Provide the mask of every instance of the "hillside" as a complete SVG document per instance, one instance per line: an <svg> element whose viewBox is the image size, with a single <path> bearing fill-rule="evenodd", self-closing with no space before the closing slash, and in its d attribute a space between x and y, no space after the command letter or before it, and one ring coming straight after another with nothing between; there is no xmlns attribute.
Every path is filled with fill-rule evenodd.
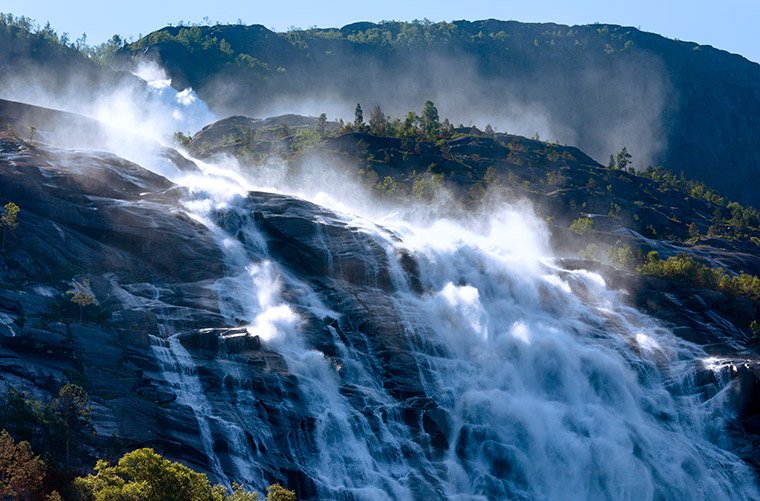
<svg viewBox="0 0 760 501"><path fill-rule="evenodd" d="M724 221L712 221L711 238L689 236L691 222L703 229L713 209L730 216L727 202L711 192L697 199L662 172L642 176L599 165L580 150L516 136L466 129L436 140L341 131L327 123L323 139L308 125L316 119L292 115L264 120L233 117L208 126L184 143L209 165L164 153L176 166L181 185L109 153L68 149L0 132L0 202L14 201L20 208L19 225L0 254L0 377L5 387L24 389L46 402L66 383L77 382L90 395L95 436L79 461L147 446L210 475L213 481L240 481L255 489L279 481L303 499L335 498L365 499L360 490L369 482L404 498L436 498L451 485L443 467L449 454L466 470L474 491L490 499L535 488L521 479L546 466L509 459L515 422L494 413L482 425L480 403L467 404L470 388L500 388L500 382L478 380L474 366L498 372L521 350L534 350L522 337L500 334L516 314L545 323L530 334L538 346L519 372L538 370L535 393L571 416L588 412L576 404L572 356L577 349L588 358L591 342L606 342L632 361L587 359L586 364L605 375L599 394L632 382L641 362L641 379L658 366L637 357L647 349L642 332L662 343L657 360L676 349L695 363L686 373L676 373L678 364L665 364L680 382L675 390L692 393L700 409L713 409L724 455L720 492L755 492L748 468L760 466L755 328L760 288L743 297L739 289L631 272L637 256L621 248L687 253L707 264L721 263L731 274L757 268L756 217L737 230ZM324 188L348 197L352 180L364 185L376 203L398 208L428 206L445 196L434 217L455 224L455 248L434 247L387 219L381 226L286 194L242 190L227 173L208 169L227 154L240 157L242 178L264 180L273 169L304 190ZM499 193L508 200L529 199L551 228L553 244L564 258L527 265L509 252L498 258L466 232L491 218L480 204ZM693 478L654 453L670 452L673 431L659 432L659 422L673 422L671 402L645 402L633 409L612 401L614 414L627 420L632 413L647 424L638 430L659 445L645 456L652 468ZM93 124L79 116L3 101L0 117L17 129L32 115L40 125L40 138L54 137L43 123ZM495 319L507 298L516 304L507 316L488 326L488 339L482 339L478 325L446 295L456 286L466 295L474 283L483 296L479 301ZM492 245L518 250L535 236L499 222ZM430 380L451 386L467 408L460 409L430 387ZM74 287L92 296L94 303L78 310L67 293ZM605 413L592 419L612 424L615 437L628 425ZM634 230L640 226L672 235L672 240L643 237ZM602 291L586 269L600 273L613 289ZM581 261L570 256L598 244L598 254ZM468 347L481 345L499 356L483 359ZM591 220L589 231L572 231L577 217ZM552 373L558 360L565 376L543 377L542 366ZM359 459L366 453L377 459L369 467ZM674 487L662 480L655 488L668 492ZM553 410L530 419L552 420ZM693 461L714 461L693 451ZM722 361L717 369L701 359ZM570 394L557 396L557 383ZM479 436L490 433L487 448Z"/></svg>
<svg viewBox="0 0 760 501"><path fill-rule="evenodd" d="M167 27L130 44L117 35L96 49L18 17L0 13L0 403L0 495L31 499L252 500L268 488L270 500L567 499L760 499L760 215L756 209L759 65L722 51L615 25L567 26L494 21L356 23L339 29L308 29L276 33L257 25Z"/></svg>
<svg viewBox="0 0 760 501"><path fill-rule="evenodd" d="M723 197L706 186L660 168L636 172L626 165L602 166L579 149L511 134L482 132L476 128L452 129L427 138L418 128L390 131L390 123L382 133L372 133L366 124L362 132L346 132L334 123L328 123L323 138L317 132L317 118L291 115L259 120L236 116L212 124L183 141L196 158L212 159L228 155L236 157L251 175L267 178L268 172L284 165L291 184L329 190L333 171L341 172L347 182L362 184L382 203L435 202L439 191L450 191L463 209L487 210L491 195L513 199L527 199L555 232L554 247L569 252L581 252L588 242L567 230L575 219L590 217L595 221L589 232L607 245L628 244L645 254L654 249L667 258L686 249L711 266L722 266L736 273L742 270L760 275L760 230L757 212Z"/></svg>
<svg viewBox="0 0 760 501"><path fill-rule="evenodd" d="M166 27L126 47L122 54L154 57L166 67L177 89L191 85L218 115L272 115L287 110L344 117L358 100L369 109L376 104L395 117L429 98L442 105L441 112L455 123L474 121L482 128L488 121L498 128L530 136L539 130L545 138L578 146L602 163L625 145L633 155L636 169L659 165L702 181L744 204L759 204L752 186L760 180L757 136L760 129L760 95L755 83L760 76L760 66L741 57L691 42L674 41L629 27L609 25L564 26L487 20L446 23L357 23L338 29L312 29L275 33L261 26Z"/></svg>

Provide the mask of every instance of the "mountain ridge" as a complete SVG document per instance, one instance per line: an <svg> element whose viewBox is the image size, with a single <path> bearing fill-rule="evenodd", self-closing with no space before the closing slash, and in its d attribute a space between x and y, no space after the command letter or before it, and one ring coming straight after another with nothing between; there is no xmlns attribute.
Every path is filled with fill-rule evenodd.
<svg viewBox="0 0 760 501"><path fill-rule="evenodd" d="M671 40L633 28L610 25L568 26L550 23L536 24L492 20L479 22L354 24L338 29L315 29L276 33L260 26L173 27L160 30L124 48L122 55L144 54L164 64L178 87L191 86L221 115L239 113L256 116L278 101L291 101L296 108L304 96L312 95L311 113L339 111L333 103L340 94L344 116L352 101L380 105L397 115L428 98L443 104L442 112L457 122L465 108L471 117L514 122L523 135L533 135L529 127L544 128L562 143L575 144L604 164L608 155L627 145L639 169L658 164L704 181L741 202L758 205L756 195L743 181L759 179L760 169L755 138L759 130L760 90L755 83L760 77L760 66L742 57L696 43ZM486 96L505 96L503 103ZM201 62L199 66L187 66L189 60ZM218 49L223 40L225 51Z"/></svg>

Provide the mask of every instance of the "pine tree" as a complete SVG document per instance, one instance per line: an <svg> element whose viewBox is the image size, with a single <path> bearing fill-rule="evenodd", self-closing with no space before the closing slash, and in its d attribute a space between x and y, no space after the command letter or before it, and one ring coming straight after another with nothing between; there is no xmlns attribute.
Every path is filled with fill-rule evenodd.
<svg viewBox="0 0 760 501"><path fill-rule="evenodd" d="M409 111L406 116L402 125L403 135L407 137L412 137L417 135L417 124L420 119L414 111Z"/></svg>
<svg viewBox="0 0 760 501"><path fill-rule="evenodd" d="M428 99L425 101L421 118L422 120L423 131L428 138L432 138L438 134L440 127L439 114L437 109L432 101Z"/></svg>
<svg viewBox="0 0 760 501"><path fill-rule="evenodd" d="M325 113L321 113L317 121L317 131L320 137L325 137L326 133L326 130L327 118Z"/></svg>
<svg viewBox="0 0 760 501"><path fill-rule="evenodd" d="M386 117L378 104L371 113L369 124L371 133L378 136L382 136L386 135L388 127L388 123Z"/></svg>
<svg viewBox="0 0 760 501"><path fill-rule="evenodd" d="M75 384L67 384L60 389L57 397L53 402L53 407L65 426L65 437L66 449L65 466L68 470L71 452L71 445L75 443L80 444L84 443L93 430L91 422L91 409L89 405L89 398L86 392L82 388Z"/></svg>
<svg viewBox="0 0 760 501"><path fill-rule="evenodd" d="M364 125L363 112L360 103L357 103L355 110L355 116L354 125L357 131L361 131Z"/></svg>
<svg viewBox="0 0 760 501"><path fill-rule="evenodd" d="M627 152L627 148L623 147L621 151L618 153L616 158L617 162L617 168L620 170L626 170L626 167L631 163L631 155Z"/></svg>
<svg viewBox="0 0 760 501"><path fill-rule="evenodd" d="M616 167L616 162L613 154L610 154L610 157L609 162L607 168L611 170L614 170Z"/></svg>

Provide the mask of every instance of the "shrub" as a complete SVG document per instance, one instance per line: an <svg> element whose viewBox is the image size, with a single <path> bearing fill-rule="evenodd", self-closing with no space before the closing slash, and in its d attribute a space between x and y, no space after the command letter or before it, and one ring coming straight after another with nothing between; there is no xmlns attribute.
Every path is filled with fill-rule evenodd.
<svg viewBox="0 0 760 501"><path fill-rule="evenodd" d="M644 274L686 282L696 287L723 291L734 295L747 297L756 302L760 301L760 278L743 272L735 276L729 276L723 268L711 268L701 263L697 262L692 258L684 253L662 260L657 255L650 252L646 263L640 267L640 271Z"/></svg>
<svg viewBox="0 0 760 501"><path fill-rule="evenodd" d="M19 212L19 208L14 202L9 202L4 206L4 210L0 219L0 227L2 227L2 251L5 252L6 235L8 231L14 234L18 226L17 216Z"/></svg>
<svg viewBox="0 0 760 501"><path fill-rule="evenodd" d="M614 246L610 246L607 251L607 255L611 265L620 269L633 269L636 263L636 259L630 246L626 245L618 246L619 242Z"/></svg>
<svg viewBox="0 0 760 501"><path fill-rule="evenodd" d="M599 249L597 243L589 243L585 249L579 252L579 257L586 260L595 261L599 261Z"/></svg>
<svg viewBox="0 0 760 501"><path fill-rule="evenodd" d="M229 495L226 488L220 485L212 486L205 474L196 472L181 464L167 460L149 448L143 448L125 454L115 466L110 466L104 461L98 461L95 468L96 473L76 479L74 484L79 495L86 499L97 501L126 500L133 501L255 501L259 499L258 493L245 491L243 487L233 482L233 491ZM296 501L295 493L277 484L269 486L266 501Z"/></svg>
<svg viewBox="0 0 760 501"><path fill-rule="evenodd" d="M588 234L591 230L593 226L593 219L586 217L582 217L584 218L579 218L572 222L569 228L570 230L579 235L584 235Z"/></svg>

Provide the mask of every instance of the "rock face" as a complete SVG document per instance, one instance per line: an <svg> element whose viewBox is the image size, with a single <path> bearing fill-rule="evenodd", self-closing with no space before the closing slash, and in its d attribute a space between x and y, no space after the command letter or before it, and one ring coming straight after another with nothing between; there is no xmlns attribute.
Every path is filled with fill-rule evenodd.
<svg viewBox="0 0 760 501"><path fill-rule="evenodd" d="M2 288L0 306L4 384L33 391L40 397L69 380L80 381L92 394L94 422L104 440L112 434L136 444L155 444L159 449L182 443L171 431L163 431L163 421L187 422L180 408L172 418L170 410L160 408L176 399L162 379L150 347L158 341L160 333L178 327L225 326L211 284L225 272L221 252L206 229L186 216L176 203L180 195L168 180L112 155L80 153L42 148L28 149L8 136L3 138L1 200L12 200L22 208L16 237L8 236L7 252L0 257ZM65 294L73 280L90 279L90 291L100 305L84 325ZM195 451L195 460L205 464L202 448L189 439L181 446Z"/></svg>
<svg viewBox="0 0 760 501"><path fill-rule="evenodd" d="M436 499L459 495L498 499L556 494L595 465L591 477L577 485L579 497L594 497L607 478L630 478L630 465L646 464L659 478L648 487L657 495L672 492L671 475L688 498L697 488L747 498L758 493L746 464L757 464L758 370L744 333L721 314L726 298L654 281L637 284L633 276L600 269L610 284L620 283L634 292L624 303L578 265L521 261L503 238L486 245L471 241L441 246L405 243L403 234L286 195L258 192L230 196L203 215L188 208L201 195L110 154L77 152L38 145L31 149L9 135L0 135L0 202L12 201L21 207L20 226L0 258L0 383L47 397L68 381L80 382L92 397L94 423L101 439L117 436L129 447L148 446L210 474L216 481L241 481L259 489L276 481L296 491L299 499ZM98 305L81 316L64 293L85 278ZM697 408L716 415L713 441L694 431L688 421ZM676 336L630 307L633 303L668 322ZM720 358L721 370L709 369L696 358ZM630 441L611 454L608 448L619 435ZM487 142L456 147L496 148Z"/></svg>

